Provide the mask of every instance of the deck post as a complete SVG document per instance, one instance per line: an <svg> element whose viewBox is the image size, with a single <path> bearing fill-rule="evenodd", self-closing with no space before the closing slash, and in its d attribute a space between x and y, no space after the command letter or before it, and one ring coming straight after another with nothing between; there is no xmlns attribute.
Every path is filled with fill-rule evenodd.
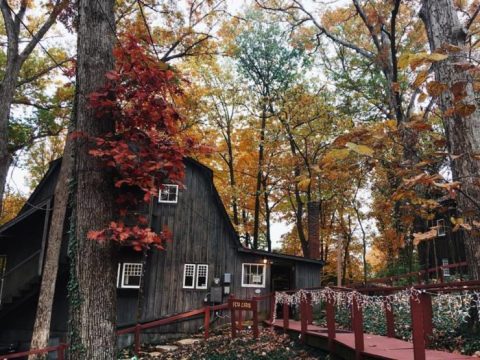
<svg viewBox="0 0 480 360"><path fill-rule="evenodd" d="M288 330L289 326L289 306L287 302L283 303L283 322L284 332L286 332Z"/></svg>
<svg viewBox="0 0 480 360"><path fill-rule="evenodd" d="M276 294L274 291L272 294L271 292L270 303L270 321L273 325L275 310L276 312Z"/></svg>
<svg viewBox="0 0 480 360"><path fill-rule="evenodd" d="M327 299L326 304L326 311L327 331L328 335L329 351L333 354L335 349L334 348L334 340L336 335L335 326L335 310L334 306L333 299Z"/></svg>
<svg viewBox="0 0 480 360"><path fill-rule="evenodd" d="M137 356L139 355L140 349L140 332L141 328L140 324L138 324L135 326L134 337L134 351Z"/></svg>
<svg viewBox="0 0 480 360"><path fill-rule="evenodd" d="M392 338L396 337L395 336L395 331L394 314L392 305L391 301L387 298L384 302L385 313L386 319L386 323L387 337Z"/></svg>
<svg viewBox="0 0 480 360"><path fill-rule="evenodd" d="M425 337L424 326L423 313L422 300L421 298L423 294L420 294L416 300L412 295L410 298L411 311L412 327L412 335L414 356L414 360L426 360L425 345Z"/></svg>
<svg viewBox="0 0 480 360"><path fill-rule="evenodd" d="M231 330L232 338L235 338L236 336L236 324L235 311L232 304L233 300L233 296L232 295L229 299L229 305L231 316L230 314L231 320Z"/></svg>
<svg viewBox="0 0 480 360"><path fill-rule="evenodd" d="M252 305L253 317L253 334L256 339L259 337L258 315L258 301L253 301Z"/></svg>
<svg viewBox="0 0 480 360"><path fill-rule="evenodd" d="M313 294L309 293L307 295L307 316L308 324L313 324L313 308L312 299L312 295Z"/></svg>
<svg viewBox="0 0 480 360"><path fill-rule="evenodd" d="M363 321L363 317L361 305L359 303L355 293L352 299L352 327L354 332L355 342L355 360L360 360L362 357L362 353L364 350L364 342Z"/></svg>
<svg viewBox="0 0 480 360"><path fill-rule="evenodd" d="M238 315L237 328L240 332L243 328L242 323L243 322L243 318L241 317L243 317L242 310L239 310L237 311Z"/></svg>
<svg viewBox="0 0 480 360"><path fill-rule="evenodd" d="M301 330L301 339L300 339L302 343L305 343L306 337L306 333L308 329L308 312L307 305L308 307L307 299L304 297L301 298L300 309Z"/></svg>
<svg viewBox="0 0 480 360"><path fill-rule="evenodd" d="M421 301L423 316L423 324L425 343L425 347L429 346L433 332L433 317L432 302L432 298L430 294L425 293L420 296Z"/></svg>
<svg viewBox="0 0 480 360"><path fill-rule="evenodd" d="M57 356L58 360L64 360L65 358L65 354L66 344L62 343L63 344L60 344L57 350Z"/></svg>
<svg viewBox="0 0 480 360"><path fill-rule="evenodd" d="M205 306L204 311L204 338L207 339L209 338L210 317L210 308L209 306Z"/></svg>

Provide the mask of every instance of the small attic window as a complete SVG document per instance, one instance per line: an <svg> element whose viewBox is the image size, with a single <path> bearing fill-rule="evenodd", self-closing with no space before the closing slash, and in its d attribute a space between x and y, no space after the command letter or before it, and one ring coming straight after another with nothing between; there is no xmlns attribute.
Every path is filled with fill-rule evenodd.
<svg viewBox="0 0 480 360"><path fill-rule="evenodd" d="M160 190L159 193L159 203L177 203L178 201L178 185L172 184L164 184Z"/></svg>
<svg viewBox="0 0 480 360"><path fill-rule="evenodd" d="M437 220L437 236L441 237L446 235L446 228L445 221L444 219L441 219Z"/></svg>

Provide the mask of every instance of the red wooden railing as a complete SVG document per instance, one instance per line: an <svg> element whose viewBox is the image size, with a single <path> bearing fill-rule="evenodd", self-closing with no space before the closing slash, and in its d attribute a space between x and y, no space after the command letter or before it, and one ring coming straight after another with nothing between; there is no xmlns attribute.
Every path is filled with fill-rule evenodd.
<svg viewBox="0 0 480 360"><path fill-rule="evenodd" d="M144 323L118 330L116 335L120 335L132 333L134 334L134 352L138 355L140 351L141 343L140 338L142 329L144 330L170 324L179 321L198 316L203 314L204 318L204 337L208 339L210 332L210 313L213 311L224 310L229 308L227 303L219 305L211 306L206 306L202 308L182 313L162 319L150 322ZM41 349L37 349L6 355L0 355L0 360L9 359L14 359L32 355L39 355L53 352L57 352L57 356L59 360L64 360L65 356L65 351L68 347L68 345L63 343L59 345Z"/></svg>
<svg viewBox="0 0 480 360"><path fill-rule="evenodd" d="M196 317L203 314L204 318L204 337L207 338L209 337L210 324L210 313L213 311L224 310L229 308L228 303L212 306L205 306L202 308L182 313L162 319L146 323L138 324L134 326L118 330L116 335L120 335L134 333L134 351L138 356L140 349L141 345L140 340L141 331L144 330L166 325L171 324L175 322L185 320L194 317Z"/></svg>
<svg viewBox="0 0 480 360"><path fill-rule="evenodd" d="M412 328L412 337L414 356L414 360L425 360L426 356L426 349L429 344L430 338L433 333L432 310L432 293L456 292L470 290L476 290L480 289L480 281L470 281L430 284L419 285L411 287L369 287L354 289L359 292L371 294L378 293L385 295L395 292L413 288L417 290L423 290L429 292L421 292L418 296L418 301L413 296L410 300ZM352 318L351 328L354 335L354 343L355 359L360 359L364 350L363 308L357 304L357 299L353 296L352 313ZM327 301L325 306L326 314L327 332L329 351L335 353L335 339L336 335L335 314L335 307L333 301ZM312 307L311 298L302 298L300 306L300 326L301 340L305 341L308 330L308 326L311 322ZM395 322L393 312L391 308L385 307L385 315L387 327L387 337L395 337ZM285 332L289 331L290 315L290 311L288 303L284 303L282 311L283 323L283 327ZM354 291L350 288L332 287L333 290L349 292ZM273 313L275 306L271 306L271 318L273 321ZM267 298L274 295L265 295L263 298ZM315 290L321 288L311 288L306 290ZM287 291L287 293L293 293L296 291Z"/></svg>
<svg viewBox="0 0 480 360"><path fill-rule="evenodd" d="M32 350L16 353L5 355L0 355L0 359L2 360L11 359L15 359L24 357L32 355L42 355L47 354L52 352L56 352L58 360L64 360L65 358L65 350L67 349L68 345L63 343L56 346L53 346L41 349Z"/></svg>

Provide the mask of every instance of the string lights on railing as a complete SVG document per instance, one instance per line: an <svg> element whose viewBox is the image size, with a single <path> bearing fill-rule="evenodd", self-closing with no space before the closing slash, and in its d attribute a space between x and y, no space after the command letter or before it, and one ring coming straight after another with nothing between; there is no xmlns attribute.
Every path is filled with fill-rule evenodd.
<svg viewBox="0 0 480 360"><path fill-rule="evenodd" d="M281 292L276 292L275 297L275 308L277 304L298 307L302 301L308 301L313 305L317 305L328 302L332 303L335 306L343 306L351 309L355 298L357 306L361 309L370 308L374 307L378 309L391 311L396 307L409 307L412 300L419 303L421 294L427 294L432 296L432 304L436 312L455 320L459 319L465 322L469 316L472 308L476 308L480 311L480 292L476 291L461 291L455 294L449 293L435 293L417 289L413 287L399 291L386 295L369 295L363 294L355 290L351 291L341 290L325 287L326 288L315 290L300 290L293 293ZM275 320L276 316L275 311L273 315Z"/></svg>

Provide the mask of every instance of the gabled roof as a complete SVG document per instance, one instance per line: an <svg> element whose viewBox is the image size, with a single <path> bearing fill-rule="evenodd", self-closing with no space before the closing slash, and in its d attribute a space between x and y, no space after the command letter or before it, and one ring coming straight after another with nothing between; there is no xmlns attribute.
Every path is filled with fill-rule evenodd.
<svg viewBox="0 0 480 360"><path fill-rule="evenodd" d="M261 250L255 250L244 247L234 226L216 187L213 180L214 175L212 170L198 161L187 156L184 160L186 165L190 165L200 170L208 179L211 183L213 191L214 200L219 209L224 220L232 234L239 252L246 253L258 256L272 258L279 258L287 260L305 262L322 266L324 265L323 261L310 259L298 256L277 253L273 253ZM49 200L53 197L53 193L47 198L37 203L36 198L50 178L60 167L62 158L51 161L49 169L29 198L17 216L9 222L0 227L1 232L26 218L46 205Z"/></svg>

